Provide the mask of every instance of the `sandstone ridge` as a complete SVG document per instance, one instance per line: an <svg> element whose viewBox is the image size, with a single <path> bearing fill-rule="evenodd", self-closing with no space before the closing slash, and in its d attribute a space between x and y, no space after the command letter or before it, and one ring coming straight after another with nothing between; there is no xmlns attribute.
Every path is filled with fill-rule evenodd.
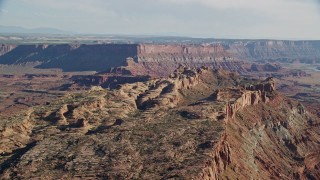
<svg viewBox="0 0 320 180"><path fill-rule="evenodd" d="M123 84L112 90L95 87L84 93L78 93L70 94L45 106L36 107L30 115L32 131L27 142L23 142L23 146L30 147L11 158L9 154L2 157L6 165L1 165L1 174L4 179L20 178L24 179L41 178L61 178L65 179L84 178L100 179L104 178L115 179L231 179L238 177L245 179L270 178L274 177L288 179L296 178L319 177L317 169L320 165L316 155L319 123L319 118L310 115L301 104L287 99L277 93L273 78L268 78L263 81L242 78L234 73L204 67L198 68L190 68L182 65L168 77L152 79L142 82ZM7 146L6 152L10 152L15 149ZM309 134L308 138L304 137L307 128ZM271 151L278 151L274 155Z"/></svg>

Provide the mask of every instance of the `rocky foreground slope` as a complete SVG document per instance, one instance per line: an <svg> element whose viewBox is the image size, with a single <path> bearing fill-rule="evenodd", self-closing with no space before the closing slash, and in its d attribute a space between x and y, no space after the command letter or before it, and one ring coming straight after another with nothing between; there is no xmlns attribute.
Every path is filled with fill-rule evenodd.
<svg viewBox="0 0 320 180"><path fill-rule="evenodd" d="M319 118L307 112L301 104L286 98L276 92L273 79L269 78L263 81L244 79L232 73L206 68L193 69L181 67L167 78L155 79L123 85L114 90L105 90L97 87L81 94L70 94L45 106L34 107L24 114L3 118L0 133L1 144L0 175L1 179L72 179L76 178L109 179L266 179L319 179L320 158L319 153L320 147Z"/></svg>

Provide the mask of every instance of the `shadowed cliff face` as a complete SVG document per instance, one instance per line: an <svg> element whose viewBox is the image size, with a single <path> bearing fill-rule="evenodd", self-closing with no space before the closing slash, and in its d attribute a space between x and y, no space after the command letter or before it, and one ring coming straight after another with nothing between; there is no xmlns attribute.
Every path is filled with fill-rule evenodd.
<svg viewBox="0 0 320 180"><path fill-rule="evenodd" d="M2 56L0 56L0 63L5 64L18 64L38 61L43 63L37 68L60 68L66 71L101 71L126 64L127 58L133 58L135 63L142 68L153 70L157 74L163 74L168 75L181 63L190 64L191 66L209 64L213 64L224 60L228 55L224 50L224 48L220 45L211 46L189 45L147 45L143 44L139 45L123 45L118 45L21 45L14 47L7 45L2 45ZM163 67L167 67L171 68L164 72L156 68L156 64L161 63Z"/></svg>
<svg viewBox="0 0 320 180"><path fill-rule="evenodd" d="M136 45L20 45L15 48L0 57L0 64L21 64L29 62L42 62L42 64L36 67L41 68L59 68L65 71L100 71L105 70L111 67L121 66L127 57L135 57L137 54L137 50Z"/></svg>
<svg viewBox="0 0 320 180"><path fill-rule="evenodd" d="M208 68L193 69L182 66L168 77L122 85L113 91L95 88L81 94L69 94L47 105L33 108L27 117L27 125L22 117L14 116L3 121L9 121L16 117L14 123L7 123L6 128L0 128L0 134L3 139L3 144L0 148L2 154L0 176L6 179L29 179L36 178L49 179L53 178L62 179L189 179L296 179L319 179L320 175L318 171L320 164L317 152L319 151L319 125L320 119L309 114L301 104L287 99L277 93L273 79L269 78L263 81L244 79L232 73ZM19 135L20 130L27 128L27 133ZM19 141L23 135L25 141ZM18 147L17 142L22 143Z"/></svg>
<svg viewBox="0 0 320 180"><path fill-rule="evenodd" d="M294 41L240 40L238 41L234 40L232 41L220 41L210 45L171 45L149 44L111 44L89 45L19 45L15 46L11 45L2 45L0 48L0 64L18 64L38 61L43 63L38 68L60 68L66 71L105 71L113 67L128 66L127 58L133 58L131 65L135 65L131 70L133 74L148 75L167 76L177 68L180 64L184 64L190 67L195 67L208 66L214 68L221 68L231 71L241 73L245 71L240 60L266 60L287 62L300 61L310 63L320 62L320 42L316 41Z"/></svg>

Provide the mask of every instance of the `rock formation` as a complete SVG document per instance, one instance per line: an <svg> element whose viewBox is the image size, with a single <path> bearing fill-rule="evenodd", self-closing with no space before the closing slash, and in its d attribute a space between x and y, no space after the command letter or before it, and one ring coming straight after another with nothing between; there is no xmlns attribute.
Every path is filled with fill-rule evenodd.
<svg viewBox="0 0 320 180"><path fill-rule="evenodd" d="M29 62L39 62L43 63L37 67L42 68L59 68L65 71L100 71L105 70L111 67L121 66L127 57L133 57L137 55L137 45L133 45L129 44L125 45L119 45L115 44L109 45L103 45L99 44L95 45L67 45L19 45L16 47L0 56L0 64L21 64ZM11 45L2 45L7 47Z"/></svg>
<svg viewBox="0 0 320 180"><path fill-rule="evenodd" d="M292 62L297 59L298 59L302 62L314 61L316 57L319 57L320 53L320 43L317 41L294 41L272 40L252 40L250 41L236 41L232 43L228 43L228 52L232 54L236 55L237 58L245 60L276 60L284 62ZM317 61L319 62L319 58Z"/></svg>
<svg viewBox="0 0 320 180"><path fill-rule="evenodd" d="M99 86L106 88L114 89L118 87L118 85L129 83L140 82L145 82L149 80L151 76L138 76L128 75L114 74L108 73L110 74L83 75L76 75L71 77L71 80L78 86L84 87Z"/></svg>
<svg viewBox="0 0 320 180"><path fill-rule="evenodd" d="M16 48L16 45L9 45L1 44L0 47L0 56L1 56L9 52L15 48Z"/></svg>
<svg viewBox="0 0 320 180"><path fill-rule="evenodd" d="M236 179L268 179L272 178L287 179L320 178L318 171L320 161L316 152L319 150L319 118L308 113L301 104L285 98L276 92L273 78L262 81L241 78L233 73L207 68L190 68L182 65L166 78L158 78L140 82L123 84L112 90L97 87L83 93L71 93L44 106L37 107L30 113L27 137L19 146L10 146L13 135L4 135L8 130L2 131L2 150L4 153L1 160L0 172L2 179L28 179L37 178L48 179L52 178L61 179L105 179ZM5 123L9 118L2 118Z"/></svg>
<svg viewBox="0 0 320 180"><path fill-rule="evenodd" d="M207 66L213 68L222 68L229 71L241 73L246 72L242 60L294 62L298 61L309 63L320 63L320 46L318 41L286 41L254 40L250 41L242 40L232 40L228 41L219 41L208 44L199 44L195 45L189 44L174 44L170 45L156 44L115 44L73 45L1 45L0 52L0 64L21 64L29 62L41 62L42 64L36 67L43 68L59 68L65 71L105 71L112 68L111 72L122 72L126 74L130 73L136 75L148 75L156 77L165 77L177 68L180 64L184 64L189 67L196 67ZM262 69L270 71L275 71L279 68L271 64L262 66L255 64L251 69L255 71Z"/></svg>
<svg viewBox="0 0 320 180"><path fill-rule="evenodd" d="M281 68L281 66L277 64L272 64L268 63L266 64L256 64L254 63L250 66L252 67L248 70L253 71L261 72L263 71L272 72L276 72L280 70Z"/></svg>
<svg viewBox="0 0 320 180"><path fill-rule="evenodd" d="M31 109L18 115L16 115L9 117L5 117L1 116L1 119L6 120L8 121L1 121L0 132L0 155L10 154L15 150L22 148L28 143L30 139L30 135L34 125L33 125L31 117L32 111Z"/></svg>
<svg viewBox="0 0 320 180"><path fill-rule="evenodd" d="M287 71L284 71L276 73L261 73L265 76L277 78L293 77L297 78L306 77L311 77L311 74L308 73L304 71L300 70L291 70Z"/></svg>

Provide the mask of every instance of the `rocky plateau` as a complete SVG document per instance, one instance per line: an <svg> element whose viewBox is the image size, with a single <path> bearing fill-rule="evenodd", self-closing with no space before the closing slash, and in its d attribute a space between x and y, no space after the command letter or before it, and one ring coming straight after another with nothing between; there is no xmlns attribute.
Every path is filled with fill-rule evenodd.
<svg viewBox="0 0 320 180"><path fill-rule="evenodd" d="M0 45L0 179L249 179L320 179L320 88L318 67L320 63L320 41L237 40L216 40L176 41L171 39L169 43L129 42L121 44L96 42L92 43L40 44L28 43ZM159 42L167 40L159 38Z"/></svg>
<svg viewBox="0 0 320 180"><path fill-rule="evenodd" d="M184 64L190 67L197 67L206 66L214 68L220 68L239 73L244 72L243 66L243 60L248 61L274 61L289 62L320 63L320 43L317 41L287 41L265 40L245 40L217 41L205 44L132 44L67 44L49 45L45 44L35 45L18 45L2 44L0 47L0 64L21 64L29 62L42 62L37 68L59 68L65 71L105 71L114 67L126 66L128 63L126 58L130 58L134 61L130 61L131 65L136 68L130 70L134 75L166 76L175 70L180 64Z"/></svg>
<svg viewBox="0 0 320 180"><path fill-rule="evenodd" d="M277 91L274 79L256 80L242 77L235 73L204 67L199 68L180 66L167 77L150 79L142 81L122 84L113 89L105 89L96 86L82 93L71 92L45 105L34 106L23 112L1 117L0 175L1 179L319 179L320 159L319 154L320 118L311 113L300 103L283 96Z"/></svg>

